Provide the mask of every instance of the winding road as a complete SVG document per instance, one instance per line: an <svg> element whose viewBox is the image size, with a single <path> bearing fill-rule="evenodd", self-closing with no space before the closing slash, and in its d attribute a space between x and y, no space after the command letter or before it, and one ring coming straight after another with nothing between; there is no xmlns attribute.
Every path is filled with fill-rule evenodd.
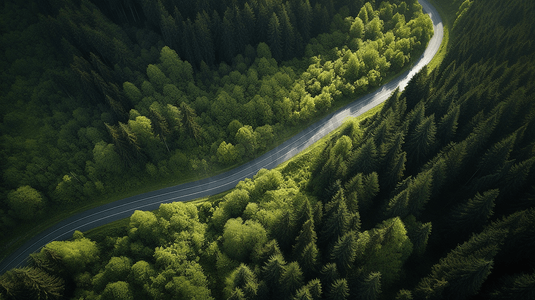
<svg viewBox="0 0 535 300"><path fill-rule="evenodd" d="M138 195L107 204L81 213L64 220L45 230L30 240L0 263L0 275L10 269L23 266L31 253L38 251L48 243L57 240L65 240L71 238L74 231L79 230L83 232L132 215L135 210L155 210L163 203L179 201L187 201L220 193L235 187L239 181L250 178L263 168L271 169L288 160L302 151L341 125L346 117L358 116L386 100L397 87L403 90L413 76L426 65L428 64L438 51L443 39L443 28L442 21L436 9L425 0L419 0L425 13L429 15L433 21L434 35L430 41L426 50L412 69L408 71L369 94L358 99L347 106L325 117L277 147L254 160L224 173L205 179Z"/></svg>

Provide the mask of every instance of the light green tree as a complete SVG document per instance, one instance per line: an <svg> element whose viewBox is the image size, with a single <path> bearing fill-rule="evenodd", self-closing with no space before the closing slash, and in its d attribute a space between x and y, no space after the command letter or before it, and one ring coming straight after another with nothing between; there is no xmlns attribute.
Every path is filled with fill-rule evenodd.
<svg viewBox="0 0 535 300"><path fill-rule="evenodd" d="M12 209L16 216L23 220L31 220L36 217L40 215L45 206L45 202L42 195L36 190L30 186L26 185L27 186L22 186L15 190L8 193L7 198L7 203L11 209Z"/></svg>

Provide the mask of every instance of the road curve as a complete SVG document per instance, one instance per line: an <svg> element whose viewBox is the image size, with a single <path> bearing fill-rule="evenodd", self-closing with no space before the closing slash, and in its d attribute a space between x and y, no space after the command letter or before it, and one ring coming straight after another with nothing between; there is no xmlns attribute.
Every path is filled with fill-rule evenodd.
<svg viewBox="0 0 535 300"><path fill-rule="evenodd" d="M271 169L293 157L341 125L344 119L351 116L358 116L386 100L396 88L404 89L413 75L427 65L438 51L443 39L443 28L442 21L436 9L425 0L419 0L425 13L429 15L433 21L434 33L425 51L413 68L369 94L358 99L347 106L315 123L282 144L258 158L234 169L207 179L191 182L138 195L110 203L78 214L60 222L42 232L30 240L0 263L0 275L10 269L23 266L31 253L38 251L50 241L70 239L75 230L86 231L132 215L135 210L155 210L163 203L190 200L220 193L235 187L239 181L250 178L263 168Z"/></svg>

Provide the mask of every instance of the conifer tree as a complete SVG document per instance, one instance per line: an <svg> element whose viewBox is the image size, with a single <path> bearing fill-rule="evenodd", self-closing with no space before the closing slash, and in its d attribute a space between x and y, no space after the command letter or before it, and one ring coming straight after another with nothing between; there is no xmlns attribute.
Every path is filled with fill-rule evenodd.
<svg viewBox="0 0 535 300"><path fill-rule="evenodd" d="M199 46L199 50L201 51L200 56L201 60L205 62L209 66L213 65L215 60L215 55L214 44L210 27L210 19L209 15L205 12L201 13L203 14L198 13L197 17L194 24L195 32ZM197 61L195 65L200 66L200 61Z"/></svg>
<svg viewBox="0 0 535 300"><path fill-rule="evenodd" d="M331 253L331 258L336 264L342 274L346 274L350 271L353 264L355 260L357 249L357 239L356 235L354 231L349 231L340 238L338 240L333 249Z"/></svg>
<svg viewBox="0 0 535 300"><path fill-rule="evenodd" d="M406 149L408 156L408 160L411 166L415 167L423 163L433 152L435 148L436 134L436 127L434 119L434 114L422 120L419 124L418 124L413 132L409 134L407 142L405 143Z"/></svg>
<svg viewBox="0 0 535 300"><path fill-rule="evenodd" d="M277 254L270 257L269 259L265 264L262 269L263 278L270 289L276 289L279 285L280 279L284 271L286 264L282 254Z"/></svg>
<svg viewBox="0 0 535 300"><path fill-rule="evenodd" d="M471 199L467 202L459 205L452 210L450 217L450 222L454 229L468 233L477 232L484 226L493 213L494 203L499 194L499 190L496 189L486 191L482 194L478 193Z"/></svg>
<svg viewBox="0 0 535 300"><path fill-rule="evenodd" d="M412 292L408 290L403 289L399 291L398 292L396 296L395 300L411 300L413 299Z"/></svg>
<svg viewBox="0 0 535 300"><path fill-rule="evenodd" d="M502 184L502 190L504 195L508 195L512 194L516 192L525 184L527 180L533 165L535 162L535 156L514 165L510 168L505 176L504 180Z"/></svg>
<svg viewBox="0 0 535 300"><path fill-rule="evenodd" d="M190 136L191 136L198 142L200 142L201 137L202 129L198 124L196 118L197 120L197 116L195 112L187 103L183 102L180 104L180 108L182 112L183 116L183 120L182 122L185 126Z"/></svg>
<svg viewBox="0 0 535 300"><path fill-rule="evenodd" d="M413 253L420 256L425 252L428 240L432 230L432 222L423 223L416 221L413 215L406 218L405 223L407 227L407 234L413 245Z"/></svg>
<svg viewBox="0 0 535 300"><path fill-rule="evenodd" d="M314 216L313 214L313 210L310 204L310 200L305 196L302 197L303 201L298 210L296 219L295 224L297 226L303 226L306 221L311 220L313 221Z"/></svg>
<svg viewBox="0 0 535 300"><path fill-rule="evenodd" d="M294 257L298 257L304 250L307 245L311 243L316 243L317 239L317 235L314 228L314 224L312 219L310 219L304 223L300 232L296 239L296 243L293 246L293 251Z"/></svg>
<svg viewBox="0 0 535 300"><path fill-rule="evenodd" d="M295 295L292 299L295 300L313 300L312 296L307 286L303 286L297 291Z"/></svg>
<svg viewBox="0 0 535 300"><path fill-rule="evenodd" d="M409 194L408 190L404 190L394 196L388 203L386 208L385 215L387 217L394 217L398 216L402 218L408 215L410 211L409 208Z"/></svg>
<svg viewBox="0 0 535 300"><path fill-rule="evenodd" d="M333 284L334 282L340 278L340 275L337 268L336 263L328 263L324 264L321 270L321 276L322 280L321 281L324 286L329 286Z"/></svg>
<svg viewBox="0 0 535 300"><path fill-rule="evenodd" d="M447 290L447 294L450 298L457 299L466 299L478 292L481 286L491 271L493 264L493 260L487 260L480 259L470 262L462 268L456 270L451 276L452 278L449 280L450 286Z"/></svg>
<svg viewBox="0 0 535 300"><path fill-rule="evenodd" d="M443 145L451 141L455 134L457 129L458 121L460 113L460 106L456 105L448 110L448 111L441 119L437 127L436 141L441 145Z"/></svg>
<svg viewBox="0 0 535 300"><path fill-rule="evenodd" d="M282 59L288 60L294 55L294 51L296 39L296 35L290 19L284 5L282 5L280 12L280 28L281 32L282 50Z"/></svg>
<svg viewBox="0 0 535 300"><path fill-rule="evenodd" d="M306 287L307 287L311 295L314 300L318 300L321 299L322 293L322 285L320 280L316 278L316 279L311 280L307 283Z"/></svg>
<svg viewBox="0 0 535 300"><path fill-rule="evenodd" d="M311 242L303 249L302 253L298 256L297 260L303 270L305 277L309 277L316 272L319 259L319 251L316 244Z"/></svg>
<svg viewBox="0 0 535 300"><path fill-rule="evenodd" d="M305 0L300 2L299 7L297 11L297 14L299 22L297 22L299 31L304 41L307 42L311 37L312 23L313 21L312 8L309 0Z"/></svg>
<svg viewBox="0 0 535 300"><path fill-rule="evenodd" d="M296 262L291 262L285 266L284 270L280 278L280 283L283 288L283 293L285 296L285 298L289 298L293 294L302 286L304 282L303 273L298 263Z"/></svg>
<svg viewBox="0 0 535 300"><path fill-rule="evenodd" d="M423 101L417 103L415 107L411 110L408 113L403 124L403 129L406 131L404 132L408 137L408 135L413 134L417 126L423 122L425 118L425 105Z"/></svg>
<svg viewBox="0 0 535 300"><path fill-rule="evenodd" d="M359 149L354 152L353 157L351 157L351 173L355 174L358 173L369 174L376 170L378 163L378 155L376 146L373 139L368 139Z"/></svg>
<svg viewBox="0 0 535 300"><path fill-rule="evenodd" d="M292 244L295 238L294 225L293 215L289 210L285 210L282 214L279 220L276 224L272 234L277 240L280 247L282 251L286 252Z"/></svg>
<svg viewBox="0 0 535 300"><path fill-rule="evenodd" d="M500 285L500 286L490 293L489 298L493 300L520 299L531 299L535 298L535 274L518 274L510 276L506 276Z"/></svg>
<svg viewBox="0 0 535 300"><path fill-rule="evenodd" d="M506 163L513 148L516 138L516 134L512 134L507 137L501 141L495 144L489 149L486 152L481 159L478 165L478 173L482 176L491 174L502 169Z"/></svg>
<svg viewBox="0 0 535 300"><path fill-rule="evenodd" d="M379 295L381 292L381 272L371 272L363 281L360 285L359 291L358 298L362 300L373 300L378 299Z"/></svg>
<svg viewBox="0 0 535 300"><path fill-rule="evenodd" d="M269 20L268 27L268 38L267 40L273 56L277 60L281 60L283 53L283 45L282 30L278 16L277 16L274 11Z"/></svg>
<svg viewBox="0 0 535 300"><path fill-rule="evenodd" d="M347 208L343 195L335 199L331 200L329 204L330 207L326 208L325 222L322 228L322 234L323 240L325 245L329 245L337 241L337 239L345 234L348 228L350 220L350 215L347 210Z"/></svg>
<svg viewBox="0 0 535 300"><path fill-rule="evenodd" d="M234 291L233 293L238 289L242 292L245 297L249 299L253 298L256 294L258 289L258 285L256 277L254 273L250 269L247 265L241 264L229 277L227 280L227 288L230 291Z"/></svg>
<svg viewBox="0 0 535 300"><path fill-rule="evenodd" d="M345 278L343 278L334 281L327 296L327 299L332 300L346 300L349 295L349 289L347 281Z"/></svg>
<svg viewBox="0 0 535 300"><path fill-rule="evenodd" d="M5 295L14 299L62 299L65 288L63 279L51 275L39 268L27 267L23 268L16 268L8 271L0 277L0 287L5 291Z"/></svg>
<svg viewBox="0 0 535 300"><path fill-rule="evenodd" d="M432 171L428 170L420 173L411 181L408 187L408 192L409 196L408 203L408 207L411 214L418 216L425 207L425 204L429 201L432 191L432 186L433 182Z"/></svg>

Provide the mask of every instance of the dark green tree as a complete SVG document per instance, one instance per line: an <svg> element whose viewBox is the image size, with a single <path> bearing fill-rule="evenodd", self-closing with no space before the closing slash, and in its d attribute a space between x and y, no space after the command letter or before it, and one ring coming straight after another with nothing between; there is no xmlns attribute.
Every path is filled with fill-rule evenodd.
<svg viewBox="0 0 535 300"><path fill-rule="evenodd" d="M434 114L422 120L419 124L418 124L413 132L409 134L407 141L405 144L406 151L408 155L408 160L412 166L416 166L421 164L425 162L434 151L435 147L436 137L436 127L434 119Z"/></svg>
<svg viewBox="0 0 535 300"><path fill-rule="evenodd" d="M518 274L511 276L507 276L503 279L501 284L494 291L490 293L489 299L503 300L508 299L530 299L535 298L535 274Z"/></svg>
<svg viewBox="0 0 535 300"><path fill-rule="evenodd" d="M288 298L292 295L302 286L304 282L303 273L298 263L296 262L291 262L285 266L284 270L280 278L280 284L282 285L284 297Z"/></svg>
<svg viewBox="0 0 535 300"><path fill-rule="evenodd" d="M262 268L262 272L263 278L268 286L272 291L280 287L280 281L281 277L285 270L286 263L282 254L277 254L270 257L269 259Z"/></svg>
<svg viewBox="0 0 535 300"><path fill-rule="evenodd" d="M331 252L331 258L336 264L338 268L342 275L346 274L350 271L355 260L357 249L357 237L354 231L349 231L340 238L338 240L334 246Z"/></svg>
<svg viewBox="0 0 535 300"><path fill-rule="evenodd" d="M321 277L322 279L321 281L325 287L325 285L329 286L333 284L334 282L340 278L340 275L337 268L336 263L328 263L324 264L321 270Z"/></svg>
<svg viewBox="0 0 535 300"><path fill-rule="evenodd" d="M332 300L346 300L349 295L349 289L347 281L344 277L341 279L335 280L333 284L332 284L329 292L327 296L327 299Z"/></svg>
<svg viewBox="0 0 535 300"><path fill-rule="evenodd" d="M317 240L317 235L314 228L314 223L312 219L310 219L304 223L301 230L299 234L296 238L296 242L293 246L293 253L294 257L299 257L307 246L308 244L313 243L315 244Z"/></svg>
<svg viewBox="0 0 535 300"><path fill-rule="evenodd" d="M273 56L277 60L282 59L283 55L283 43L282 30L278 16L273 12L273 13L269 20L268 27L268 38L267 40Z"/></svg>
<svg viewBox="0 0 535 300"><path fill-rule="evenodd" d="M356 150L350 159L351 163L350 169L353 174L359 173L368 174L373 172L377 170L378 164L378 155L376 146L373 139L368 139L360 148Z"/></svg>
<svg viewBox="0 0 535 300"><path fill-rule="evenodd" d="M64 295L65 286L63 279L49 274L45 271L41 269L32 267L27 267L23 268L16 268L8 271L0 277L0 288L2 288L2 294L13 299L61 299Z"/></svg>
<svg viewBox="0 0 535 300"><path fill-rule="evenodd" d="M460 231L468 233L480 231L493 214L494 203L500 192L498 189L495 189L486 191L482 194L478 193L471 199L470 199L465 203L460 204L453 209L450 215L450 224L456 231Z"/></svg>
<svg viewBox="0 0 535 300"><path fill-rule="evenodd" d="M381 272L372 272L360 283L359 294L359 299L366 300L373 300L378 299L381 292Z"/></svg>
<svg viewBox="0 0 535 300"><path fill-rule="evenodd" d="M293 215L289 210L285 210L280 217L273 230L272 235L275 239L276 238L282 251L286 252L291 246L295 238L295 233Z"/></svg>

